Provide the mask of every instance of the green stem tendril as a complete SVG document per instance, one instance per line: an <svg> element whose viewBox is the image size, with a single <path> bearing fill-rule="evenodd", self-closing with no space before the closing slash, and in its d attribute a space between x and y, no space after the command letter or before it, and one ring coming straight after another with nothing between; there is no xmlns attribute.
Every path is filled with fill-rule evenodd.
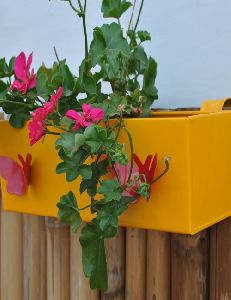
<svg viewBox="0 0 231 300"><path fill-rule="evenodd" d="M118 139L121 131L122 125L122 114L121 112L118 124L118 129L115 139L115 143Z"/></svg>
<svg viewBox="0 0 231 300"><path fill-rule="evenodd" d="M60 133L47 130L44 132L47 134L56 135L60 135Z"/></svg>
<svg viewBox="0 0 231 300"><path fill-rule="evenodd" d="M129 31L131 27L132 22L134 14L135 7L136 5L136 1L138 0L134 0L132 11L131 17L130 18L127 32L129 32Z"/></svg>
<svg viewBox="0 0 231 300"><path fill-rule="evenodd" d="M69 3L73 11L74 11L78 14L82 13L73 6L75 5L73 5L71 0L68 0Z"/></svg>
<svg viewBox="0 0 231 300"><path fill-rule="evenodd" d="M139 23L140 17L142 10L144 2L144 0L142 0L139 11L138 17L134 28L134 32L135 32L137 28Z"/></svg>
<svg viewBox="0 0 231 300"><path fill-rule="evenodd" d="M124 129L127 134L129 141L131 152L131 164L129 174L127 181L127 183L129 183L132 175L133 167L134 164L133 159L134 150L132 138L130 131L129 132L128 128L124 127Z"/></svg>
<svg viewBox="0 0 231 300"><path fill-rule="evenodd" d="M55 46L53 47L56 58L58 63L60 64L60 60Z"/></svg>
<svg viewBox="0 0 231 300"><path fill-rule="evenodd" d="M78 0L78 2L80 10L80 14L83 20L84 37L85 41L85 60L88 56L88 40L87 36L86 19L86 14L87 0L85 0L84 4L84 8L82 5L80 0Z"/></svg>
<svg viewBox="0 0 231 300"><path fill-rule="evenodd" d="M170 159L172 159L168 157L166 158L165 159L165 169L157 178L153 179L153 181L149 184L151 185L158 181L158 180L168 172L170 165Z"/></svg>

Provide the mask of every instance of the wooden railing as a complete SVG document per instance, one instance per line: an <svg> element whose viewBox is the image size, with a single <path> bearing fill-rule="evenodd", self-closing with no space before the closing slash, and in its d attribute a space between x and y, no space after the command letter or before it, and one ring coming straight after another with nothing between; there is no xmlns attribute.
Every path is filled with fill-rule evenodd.
<svg viewBox="0 0 231 300"><path fill-rule="evenodd" d="M72 235L68 226L60 224L55 219L9 213L1 211L1 300L120 300L124 299L129 300L194 300L213 299L226 300L231 299L231 219L226 220L194 236L172 234L128 228L128 229L121 228L118 237L106 243L109 268L109 290L103 294L97 291L91 291L87 281L83 275L81 263L81 250L78 243L78 235Z"/></svg>

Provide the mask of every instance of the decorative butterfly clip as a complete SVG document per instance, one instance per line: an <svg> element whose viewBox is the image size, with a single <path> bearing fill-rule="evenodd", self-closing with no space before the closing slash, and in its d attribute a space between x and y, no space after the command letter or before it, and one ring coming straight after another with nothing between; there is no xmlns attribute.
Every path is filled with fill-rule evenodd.
<svg viewBox="0 0 231 300"><path fill-rule="evenodd" d="M16 194L14 195L22 196L27 192L27 188L29 184L30 177L30 173L32 157L31 154L27 153L25 161L24 159L19 153L18 158L20 162L20 163L17 162L6 156L0 156L0 173L1 177L7 181L7 192L11 194Z"/></svg>

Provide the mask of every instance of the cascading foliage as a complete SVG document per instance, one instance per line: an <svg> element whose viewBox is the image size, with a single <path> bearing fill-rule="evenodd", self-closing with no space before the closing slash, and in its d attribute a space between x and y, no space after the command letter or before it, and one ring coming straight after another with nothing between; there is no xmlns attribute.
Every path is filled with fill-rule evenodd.
<svg viewBox="0 0 231 300"><path fill-rule="evenodd" d="M140 160L133 152L132 136L123 123L123 117L148 117L150 113L150 107L158 96L155 84L157 65L153 58L147 56L143 46L144 42L151 40L150 34L146 31L138 30L138 24L144 1L142 0L137 14L135 4L124 0L103 0L101 8L104 18L113 18L113 22L94 29L92 41L88 47L88 42L86 22L87 0L83 3L79 0L75 4L70 0L65 0L82 21L84 34L85 56L79 68L78 76L74 76L64 60L60 60L56 52L57 61L50 69L43 64L36 73L31 69L32 59L32 53L27 60L23 51L15 58L11 58L8 64L4 58L0 59L0 105L5 113L10 115L9 122L13 127L21 128L29 121L28 127L31 146L49 134L57 135L56 148L61 160L56 169L57 174L65 173L68 182L81 178L81 184L77 187L81 193L88 193L90 201L85 207L80 207L73 191L61 197L58 205L58 215L61 222L71 223L72 231L76 232L82 223L81 210L90 209L93 217L92 221L84 225L81 230L80 243L82 247L83 265L85 275L89 278L91 288L107 289L107 267L104 243L104 239L116 237L118 230L118 218L129 206L140 198L150 196L150 186L168 170L168 163L166 159L166 168L162 174L155 179L154 174L157 162L156 157L149 155L144 164ZM127 29L123 29L120 22L120 18L130 8L131 16ZM125 145L119 141L121 131L126 132L130 145L130 149L125 149ZM111 89L109 93L102 89L102 82L109 82Z"/></svg>

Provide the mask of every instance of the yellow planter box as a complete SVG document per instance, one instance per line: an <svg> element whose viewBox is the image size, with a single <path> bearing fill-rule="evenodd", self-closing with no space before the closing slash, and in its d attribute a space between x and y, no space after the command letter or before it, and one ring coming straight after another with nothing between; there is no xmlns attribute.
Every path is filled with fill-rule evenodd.
<svg viewBox="0 0 231 300"><path fill-rule="evenodd" d="M158 153L158 162L157 175L163 170L164 166L163 158L168 155L172 158L169 172L152 187L152 193L149 202L142 200L137 204L130 205L129 209L120 219L120 225L125 226L160 230L181 233L188 233L193 234L231 215L231 191L230 187L231 177L231 111L222 111L224 101L215 101L211 102L205 102L200 111L188 112L180 112L154 113L153 118L141 119L126 119L125 123L133 135L135 153L143 160L150 154ZM71 190L75 193L80 207L87 205L90 198L85 194L79 196L78 191L79 181L67 184L64 174L56 176L55 171L59 158L54 146L55 141L57 137L52 136L46 137L44 144L39 143L30 148L27 128L18 130L11 128L7 121L1 121L0 126L0 155L9 156L17 161L17 154L21 154L25 157L28 152L32 154L31 182L26 195L22 197L8 194L6 190L6 182L2 180L2 186L3 208L6 210L45 216L57 216L56 204L61 196ZM90 211L84 211L82 217L86 222L90 219ZM121 139L127 143L125 135Z"/></svg>

